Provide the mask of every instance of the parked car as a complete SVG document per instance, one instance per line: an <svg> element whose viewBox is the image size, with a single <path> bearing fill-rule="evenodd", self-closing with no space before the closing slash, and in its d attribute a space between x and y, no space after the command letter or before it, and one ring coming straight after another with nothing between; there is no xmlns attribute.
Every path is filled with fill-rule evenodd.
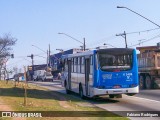
<svg viewBox="0 0 160 120"><path fill-rule="evenodd" d="M13 78L15 81L24 81L24 73L18 73L14 75Z"/></svg>
<svg viewBox="0 0 160 120"><path fill-rule="evenodd" d="M34 70L33 80L36 81L40 81L38 80L45 81L53 81L53 77L51 73L52 72L48 72L44 70L36 70L35 72Z"/></svg>
<svg viewBox="0 0 160 120"><path fill-rule="evenodd" d="M43 80L42 79L43 74L44 76L45 71L46 70L36 70L35 72L34 70L33 79L35 81Z"/></svg>
<svg viewBox="0 0 160 120"><path fill-rule="evenodd" d="M44 75L42 77L42 81L53 81L53 77L51 73L52 72L44 72Z"/></svg>

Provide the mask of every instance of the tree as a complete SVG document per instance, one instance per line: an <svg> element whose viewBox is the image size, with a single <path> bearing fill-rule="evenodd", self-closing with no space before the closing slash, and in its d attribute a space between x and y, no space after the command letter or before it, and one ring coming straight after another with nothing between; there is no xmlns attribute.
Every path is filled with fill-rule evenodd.
<svg viewBox="0 0 160 120"><path fill-rule="evenodd" d="M1 73L2 69L6 70L6 63L11 56L14 56L10 53L12 49L12 45L13 47L16 43L17 39L12 37L11 34L5 34L2 38L0 35L0 79L1 81L1 76L2 74Z"/></svg>

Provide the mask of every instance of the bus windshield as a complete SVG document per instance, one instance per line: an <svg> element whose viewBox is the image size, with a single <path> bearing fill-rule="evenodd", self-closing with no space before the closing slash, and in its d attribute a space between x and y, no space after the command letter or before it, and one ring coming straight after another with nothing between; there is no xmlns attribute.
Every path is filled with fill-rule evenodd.
<svg viewBox="0 0 160 120"><path fill-rule="evenodd" d="M122 51L116 51L116 52L111 53L107 54L109 53L98 53L98 59L100 67L101 70L104 71L108 71L112 72L117 71L117 72L119 71L123 71L130 70L132 66L132 56L133 58L132 52L130 53L126 53L124 54L120 53L121 52ZM120 54L116 53L118 52L120 52L119 53Z"/></svg>

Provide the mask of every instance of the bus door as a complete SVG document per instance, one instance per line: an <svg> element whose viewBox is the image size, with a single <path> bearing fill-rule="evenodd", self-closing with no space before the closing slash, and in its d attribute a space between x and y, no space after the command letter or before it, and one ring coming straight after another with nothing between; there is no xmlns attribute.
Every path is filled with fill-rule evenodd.
<svg viewBox="0 0 160 120"><path fill-rule="evenodd" d="M89 58L85 58L85 88L86 96L89 96L90 95L89 86L89 80L90 66L90 59Z"/></svg>
<svg viewBox="0 0 160 120"><path fill-rule="evenodd" d="M71 89L71 70L72 66L71 68L72 63L71 65L71 60L68 60L68 87L70 91Z"/></svg>

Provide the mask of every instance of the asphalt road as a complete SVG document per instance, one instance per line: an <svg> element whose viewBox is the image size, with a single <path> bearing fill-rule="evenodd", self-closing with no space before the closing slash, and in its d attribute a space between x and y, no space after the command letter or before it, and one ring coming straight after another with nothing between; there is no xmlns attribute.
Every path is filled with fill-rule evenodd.
<svg viewBox="0 0 160 120"><path fill-rule="evenodd" d="M116 113L124 116L123 111L134 112L133 113L137 111L159 111L160 113L160 90L141 90L140 93L134 96L129 96L125 95L124 94L122 98L118 98L110 99L107 97L103 97L96 100L89 100L87 101L99 107L109 111L112 111ZM43 87L63 93L65 93L65 91L63 87L61 87L61 84L59 80L57 80L53 82L33 82L31 83L36 84ZM144 118L139 117L135 117L127 116L131 119L136 120L146 119L144 120L149 120L152 118L148 117L142 117ZM159 118L155 118L155 117L152 119L156 119L158 120L160 117L159 115ZM119 111L117 112L114 111ZM127 114L126 112L124 113Z"/></svg>
<svg viewBox="0 0 160 120"><path fill-rule="evenodd" d="M140 93L136 95L136 97L140 97L154 100L159 101L160 101L160 89L158 90L140 90Z"/></svg>

